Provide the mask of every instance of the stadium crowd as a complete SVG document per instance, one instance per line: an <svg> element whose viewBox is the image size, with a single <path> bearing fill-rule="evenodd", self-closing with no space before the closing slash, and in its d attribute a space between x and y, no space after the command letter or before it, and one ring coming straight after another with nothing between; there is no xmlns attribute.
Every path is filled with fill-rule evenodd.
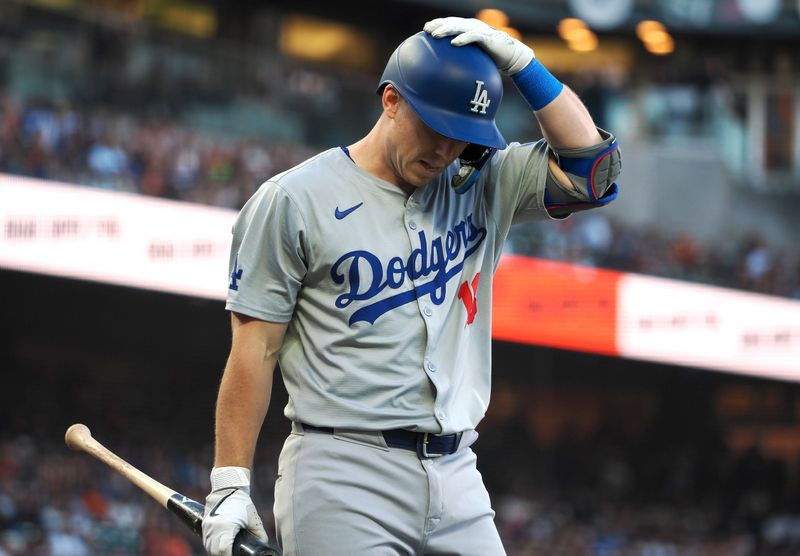
<svg viewBox="0 0 800 556"><path fill-rule="evenodd" d="M583 436L566 432L546 444L538 441L519 415L500 424L487 424L476 447L482 472L493 496L498 526L510 556L566 555L670 556L674 555L779 556L800 552L800 513L796 469L782 461L768 460L756 449L735 454L712 442L704 446L663 442L662 431L651 431L636 438L621 439L605 429ZM84 454L72 453L55 441L43 442L26 435L4 435L0 442L0 556L186 556L203 553L199 542L174 518L127 481ZM120 455L186 495L201 501L207 489L211 447L180 454L164 439L143 447L108 442ZM261 439L255 469L255 500L269 528L275 457L281 441Z"/></svg>
<svg viewBox="0 0 800 556"><path fill-rule="evenodd" d="M158 119L143 120L110 108L78 109L67 103L35 102L19 104L8 98L0 98L0 172L85 185L109 190L129 192L238 209L264 179L299 162L311 154L309 149L299 145L284 145L256 139L223 139L193 132L173 121Z"/></svg>
<svg viewBox="0 0 800 556"><path fill-rule="evenodd" d="M800 465L767 457L757 449L732 452L713 431L676 423L623 438L613 430L600 428L587 435L568 430L547 442L538 437L521 411L500 422L487 418L475 449L497 512L497 523L510 555L672 556L676 555L777 556L800 555ZM101 103L76 100L25 100L4 91L13 66L26 75L36 68L21 54L44 39L23 43L22 26L10 18L0 20L0 172L235 209L239 209L262 181L318 152L319 146L271 140L261 136L214 135L194 129L178 118L130 111L111 94ZM5 416L17 414L18 423L0 417L0 556L186 556L203 553L199 542L176 520L129 483L89 457L67 451L60 439L64 426L24 428L23 421L56 422L53 389L38 388L28 397L6 389ZM653 228L631 228L600 210L559 221L515 226L506 244L509 252L698 282L800 299L800 250L770 245L756 232L746 230L722 244L705 244L689 233L670 235ZM120 455L184 494L201 501L207 492L212 446L189 440L193 450L167 448L179 436L173 432L146 444L106 442ZM151 99L138 94L151 86L155 95L166 76L143 74L137 89L123 74L123 44L114 28L109 42L81 65L113 75L120 85L108 89L146 106ZM262 64L264 88L274 93L286 83L288 100L278 110L300 112L333 88L310 72L294 71L295 79L275 79L275 64ZM269 525L275 462L282 438L262 437L257 458L254 500ZM348 99L343 93L305 116L309 127L323 128L340 115L330 108ZM95 95L103 90L95 78L83 80ZM69 394L76 400L92 386L87 382ZM210 71L215 87L227 89L229 84ZM68 32L63 45L83 43ZM187 82L181 94L197 87ZM119 421L111 429L128 430Z"/></svg>
<svg viewBox="0 0 800 556"><path fill-rule="evenodd" d="M79 109L67 103L56 104L45 102L20 103L0 97L0 172L22 175L237 209L241 207L262 181L315 153L311 147L299 144L280 143L254 138L221 138L196 132L174 121L162 119L141 119L109 108ZM688 232L673 236L651 229L635 229L607 217L601 210L558 222L520 226L513 229L507 248L514 253L711 284L800 299L800 251L769 246L756 232L722 244L704 245Z"/></svg>
<svg viewBox="0 0 800 556"><path fill-rule="evenodd" d="M735 241L712 243L701 242L689 232L670 234L651 228L635 228L608 217L601 210L556 222L533 223L512 228L506 248L511 252L555 260L570 261L579 264L739 289L760 293L800 299L800 251L771 245L756 232L745 233Z"/></svg>
<svg viewBox="0 0 800 556"><path fill-rule="evenodd" d="M799 390L791 385L728 386L731 378L706 372L641 367L636 362L612 364L579 357L554 358L552 354L520 363L521 353L507 352L496 359L496 376L489 412L478 428L480 436L473 449L497 514L495 518L509 556L718 556L786 556L800 554L800 448L797 433ZM0 556L186 556L203 554L200 543L179 521L125 479L88 455L71 451L63 444L63 430L78 418L90 425L94 436L121 457L181 493L202 502L209 488L209 469L212 462L211 406L201 409L218 382L213 364L146 356L154 365L139 377L134 369L145 368L131 354L96 355L36 337L6 363L14 387L0 390ZM290 426L281 413L286 394L278 387L255 453L253 497L269 530L272 526L272 494L277 473L277 456ZM176 410L175 385L185 385L196 381ZM772 434L794 431L793 443L777 445Z"/></svg>
<svg viewBox="0 0 800 556"><path fill-rule="evenodd" d="M222 139L201 134L168 120L142 120L108 109L79 110L68 104L35 103L21 104L8 98L0 99L0 172L22 175L238 209L264 179L305 159L314 152L310 147L297 144L281 144L258 139ZM719 285L800 299L800 252L776 249L754 234L724 245L702 245L689 232L673 237L656 231L631 229L599 212L552 224L517 227L512 233L508 248L515 253Z"/></svg>

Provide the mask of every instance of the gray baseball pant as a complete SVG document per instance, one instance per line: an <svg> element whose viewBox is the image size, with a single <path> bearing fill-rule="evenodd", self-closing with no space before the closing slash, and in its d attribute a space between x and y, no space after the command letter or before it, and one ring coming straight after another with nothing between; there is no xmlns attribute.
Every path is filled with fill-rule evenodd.
<svg viewBox="0 0 800 556"><path fill-rule="evenodd" d="M505 555L495 524L489 497L476 466L476 457L470 446L478 436L474 431L465 432L458 450L453 454L422 460L411 450L387 447L381 433L336 430L333 434L303 430L301 425L294 424L280 455L274 507L278 540L286 556L398 556L402 555L427 556L498 556Z"/></svg>

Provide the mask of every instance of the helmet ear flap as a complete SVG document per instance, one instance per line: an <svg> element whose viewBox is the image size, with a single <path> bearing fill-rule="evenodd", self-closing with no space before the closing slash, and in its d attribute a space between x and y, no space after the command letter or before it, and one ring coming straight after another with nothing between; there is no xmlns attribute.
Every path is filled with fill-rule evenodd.
<svg viewBox="0 0 800 556"><path fill-rule="evenodd" d="M480 145L471 143L467 145L459 156L459 159L473 165L486 155L487 147Z"/></svg>
<svg viewBox="0 0 800 556"><path fill-rule="evenodd" d="M483 167L493 156L497 149L475 144L468 144L459 157L460 168L458 173L452 176L451 181L451 186L456 193L462 194L469 190L475 182L479 173Z"/></svg>

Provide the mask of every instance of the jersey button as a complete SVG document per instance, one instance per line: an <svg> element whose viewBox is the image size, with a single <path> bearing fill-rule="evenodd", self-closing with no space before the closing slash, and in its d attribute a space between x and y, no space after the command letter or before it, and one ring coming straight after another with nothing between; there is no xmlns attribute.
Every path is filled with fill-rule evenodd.
<svg viewBox="0 0 800 556"><path fill-rule="evenodd" d="M442 410L438 410L436 413L436 417L440 420L445 420L446 416L445 414Z"/></svg>
<svg viewBox="0 0 800 556"><path fill-rule="evenodd" d="M408 225L410 229L415 230L417 226L415 222L415 221L411 220L413 221L409 221Z"/></svg>
<svg viewBox="0 0 800 556"><path fill-rule="evenodd" d="M423 310L424 315L430 317L432 314L432 310L429 306L425 306Z"/></svg>
<svg viewBox="0 0 800 556"><path fill-rule="evenodd" d="M435 364L432 362L428 361L426 366L427 366L428 371L432 372L436 372L437 368Z"/></svg>

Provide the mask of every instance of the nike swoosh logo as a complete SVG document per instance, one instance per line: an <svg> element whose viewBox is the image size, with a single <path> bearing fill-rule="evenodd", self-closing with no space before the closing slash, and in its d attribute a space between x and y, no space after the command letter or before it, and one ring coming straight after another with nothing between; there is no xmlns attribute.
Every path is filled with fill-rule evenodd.
<svg viewBox="0 0 800 556"><path fill-rule="evenodd" d="M222 504L225 500L237 491L240 490L237 488L233 488L233 490L218 501L215 505L211 510L209 514L210 517L214 517L218 515L216 511Z"/></svg>
<svg viewBox="0 0 800 556"><path fill-rule="evenodd" d="M360 203L345 210L341 211L337 206L335 210L335 217L340 220L344 218L357 209L363 205L363 202Z"/></svg>

